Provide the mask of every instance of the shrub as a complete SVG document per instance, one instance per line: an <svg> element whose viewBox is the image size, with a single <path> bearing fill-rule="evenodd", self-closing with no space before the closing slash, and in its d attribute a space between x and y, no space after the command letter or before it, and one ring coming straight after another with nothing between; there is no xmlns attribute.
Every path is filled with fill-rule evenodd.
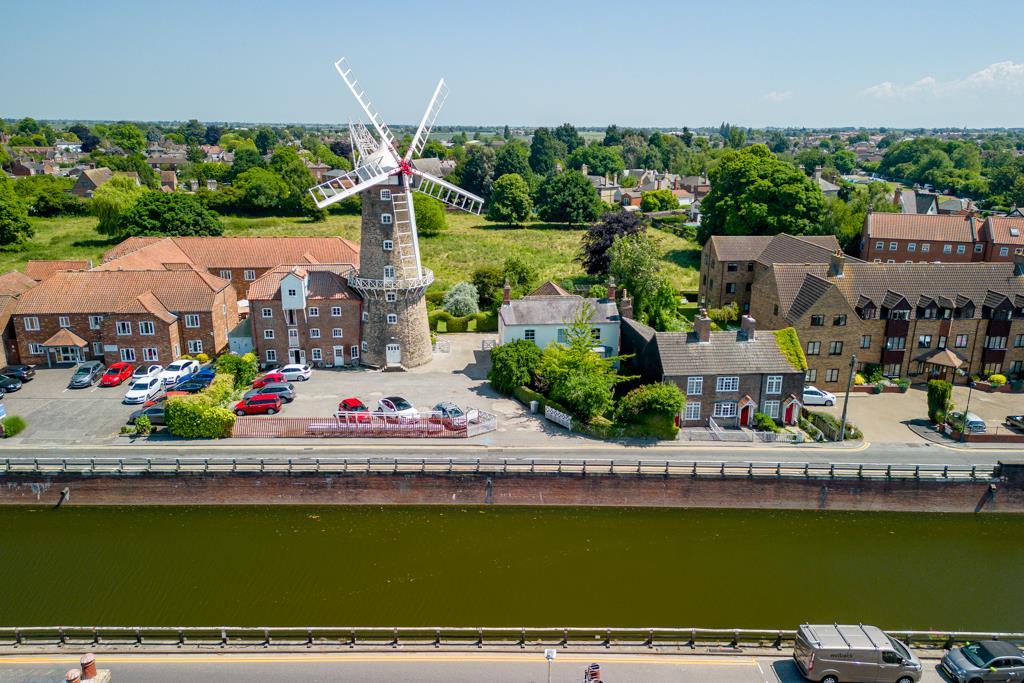
<svg viewBox="0 0 1024 683"><path fill-rule="evenodd" d="M935 423L939 423L943 422L947 414L952 408L952 386L950 382L943 380L930 380L928 383L927 395L928 409L928 417Z"/></svg>
<svg viewBox="0 0 1024 683"><path fill-rule="evenodd" d="M878 364L865 363L863 368L864 374L867 379L867 383L876 383L884 379L884 376L882 366Z"/></svg>
<svg viewBox="0 0 1024 683"><path fill-rule="evenodd" d="M759 412L755 412L753 417L754 429L760 431L775 432L779 432L780 430L774 419L764 413Z"/></svg>
<svg viewBox="0 0 1024 683"><path fill-rule="evenodd" d="M193 356L189 354L184 354L179 357L179 360L194 360Z"/></svg>
<svg viewBox="0 0 1024 683"><path fill-rule="evenodd" d="M874 386L874 394L881 394L886 386L884 381L877 381Z"/></svg>
<svg viewBox="0 0 1024 683"><path fill-rule="evenodd" d="M573 368L564 375L552 381L550 393L553 399L572 407L571 412L588 422L606 413L613 405L612 384L607 377L595 372L591 372L584 368Z"/></svg>
<svg viewBox="0 0 1024 683"><path fill-rule="evenodd" d="M135 420L135 432L142 435L149 435L152 431L152 425L149 417L142 415Z"/></svg>
<svg viewBox="0 0 1024 683"><path fill-rule="evenodd" d="M224 407L228 407L236 392L235 377L229 373L218 373L214 378L208 387L201 392L211 404Z"/></svg>
<svg viewBox="0 0 1024 683"><path fill-rule="evenodd" d="M810 412L810 414L815 416L816 418L830 426L837 436L841 426L840 420L831 414L823 412ZM859 439L863 436L861 431L852 423L848 421L846 424L846 439Z"/></svg>
<svg viewBox="0 0 1024 683"><path fill-rule="evenodd" d="M120 429L120 434L136 434L136 425L122 425Z"/></svg>
<svg viewBox="0 0 1024 683"><path fill-rule="evenodd" d="M527 384L532 380L541 360L542 352L533 342L526 340L518 340L497 346L491 349L492 368L488 375L489 380L496 390L504 394L512 393L516 388Z"/></svg>
<svg viewBox="0 0 1024 683"><path fill-rule="evenodd" d="M791 327L786 328L774 331L777 345L780 351L794 368L806 371L808 367L806 359L799 339L795 329Z"/></svg>
<svg viewBox="0 0 1024 683"><path fill-rule="evenodd" d="M437 320L435 324L435 328L436 332L440 333L444 333L448 332L447 321L443 320Z"/></svg>
<svg viewBox="0 0 1024 683"><path fill-rule="evenodd" d="M909 388L911 384L908 380L904 379L900 379L896 381L896 385L899 389L901 393L906 393Z"/></svg>
<svg viewBox="0 0 1024 683"><path fill-rule="evenodd" d="M998 387L1006 384L1007 380L1006 376L1002 374L993 374L988 377L988 382L994 386Z"/></svg>
<svg viewBox="0 0 1024 683"><path fill-rule="evenodd" d="M429 237L437 235L448 228L446 215L442 204L437 200L419 193L415 193L413 199L416 221L417 231L420 236Z"/></svg>
<svg viewBox="0 0 1024 683"><path fill-rule="evenodd" d="M616 414L619 420L634 423L638 422L647 415L654 414L666 414L673 417L681 412L685 404L685 398L675 383L653 383L639 386L626 394L619 402Z"/></svg>
<svg viewBox="0 0 1024 683"><path fill-rule="evenodd" d="M196 355L195 359L202 364L207 364L210 360L210 356L204 353L200 353Z"/></svg>
<svg viewBox="0 0 1024 683"><path fill-rule="evenodd" d="M2 425L2 434L4 438L12 437L23 431L27 425L25 419L17 415L9 415L0 420L0 425Z"/></svg>
<svg viewBox="0 0 1024 683"><path fill-rule="evenodd" d="M641 196L641 203L640 207L641 211L647 212L668 211L678 209L680 205L678 200L669 189L645 191Z"/></svg>
<svg viewBox="0 0 1024 683"><path fill-rule="evenodd" d="M211 404L209 398L199 395L186 397L168 399L166 407L166 420L168 431L175 436L193 439L209 439L229 437L236 417L229 409Z"/></svg>
<svg viewBox="0 0 1024 683"><path fill-rule="evenodd" d="M224 354L217 359L216 366L216 373L234 375L235 387L241 387L250 384L255 378L259 371L258 359L254 353L248 353L242 356L234 354Z"/></svg>
<svg viewBox="0 0 1024 683"><path fill-rule="evenodd" d="M864 375L860 373L855 373L854 383L857 385L862 385L868 383Z"/></svg>
<svg viewBox="0 0 1024 683"><path fill-rule="evenodd" d="M725 328L731 323L738 321L739 317L739 305L735 302L721 308L712 308L707 311L708 317L720 327Z"/></svg>
<svg viewBox="0 0 1024 683"><path fill-rule="evenodd" d="M449 290L445 294L442 300L442 306L445 311L451 315L460 317L479 313L478 296L477 288L473 284L466 282L460 282L455 285Z"/></svg>

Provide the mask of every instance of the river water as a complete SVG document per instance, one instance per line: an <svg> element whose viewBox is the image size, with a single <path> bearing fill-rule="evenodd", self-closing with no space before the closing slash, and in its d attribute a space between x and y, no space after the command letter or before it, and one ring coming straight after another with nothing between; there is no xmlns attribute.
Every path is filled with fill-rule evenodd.
<svg viewBox="0 0 1024 683"><path fill-rule="evenodd" d="M314 625L673 626L791 628L802 622L871 622L892 629L1024 630L1024 516L723 510L471 507L254 507L0 508L0 625Z"/></svg>

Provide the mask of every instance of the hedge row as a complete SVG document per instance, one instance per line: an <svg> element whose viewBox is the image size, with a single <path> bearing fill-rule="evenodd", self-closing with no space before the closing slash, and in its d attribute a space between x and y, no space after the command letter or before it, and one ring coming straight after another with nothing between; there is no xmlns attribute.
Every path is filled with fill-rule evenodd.
<svg viewBox="0 0 1024 683"><path fill-rule="evenodd" d="M438 309L429 313L428 317L430 329L440 333L448 332L452 333L467 332L496 332L498 328L497 314L492 311L485 311L475 314L459 317L453 316L445 311Z"/></svg>
<svg viewBox="0 0 1024 683"><path fill-rule="evenodd" d="M168 431L174 436L192 439L206 439L225 438L230 436L235 422L235 416L230 409L214 404L207 397L197 394L192 396L168 399L166 407L166 422Z"/></svg>

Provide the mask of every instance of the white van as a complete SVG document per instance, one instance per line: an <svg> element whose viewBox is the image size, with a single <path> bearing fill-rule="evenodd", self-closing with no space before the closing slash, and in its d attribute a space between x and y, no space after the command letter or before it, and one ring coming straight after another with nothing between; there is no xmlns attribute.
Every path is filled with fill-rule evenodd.
<svg viewBox="0 0 1024 683"><path fill-rule="evenodd" d="M794 648L794 659L802 675L808 680L826 683L914 683L920 680L922 673L922 665L903 643L874 626L856 625L805 625L800 626L797 632Z"/></svg>
<svg viewBox="0 0 1024 683"><path fill-rule="evenodd" d="M986 432L986 425L985 421L975 414L968 411L964 416L964 428L967 433L982 433Z"/></svg>

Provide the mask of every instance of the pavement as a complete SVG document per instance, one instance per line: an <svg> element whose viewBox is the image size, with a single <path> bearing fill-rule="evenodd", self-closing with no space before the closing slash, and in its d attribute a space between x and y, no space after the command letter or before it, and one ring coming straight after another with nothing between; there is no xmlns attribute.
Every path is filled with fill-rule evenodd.
<svg viewBox="0 0 1024 683"><path fill-rule="evenodd" d="M241 682L299 680L308 682L331 681L357 681L364 683L412 681L419 683L544 683L578 683L591 662L600 664L602 680L608 683L794 683L804 681L790 656L767 657L743 655L589 654L558 652L548 680L548 667L542 652L422 653L261 654L257 655L200 654L156 655L102 655L97 658L100 669L110 669L113 681L144 681L155 683L191 681ZM77 655L0 657L0 680L11 683L50 683L61 680L68 669L78 667ZM935 669L935 660L925 660L924 683L935 683L945 680Z"/></svg>

